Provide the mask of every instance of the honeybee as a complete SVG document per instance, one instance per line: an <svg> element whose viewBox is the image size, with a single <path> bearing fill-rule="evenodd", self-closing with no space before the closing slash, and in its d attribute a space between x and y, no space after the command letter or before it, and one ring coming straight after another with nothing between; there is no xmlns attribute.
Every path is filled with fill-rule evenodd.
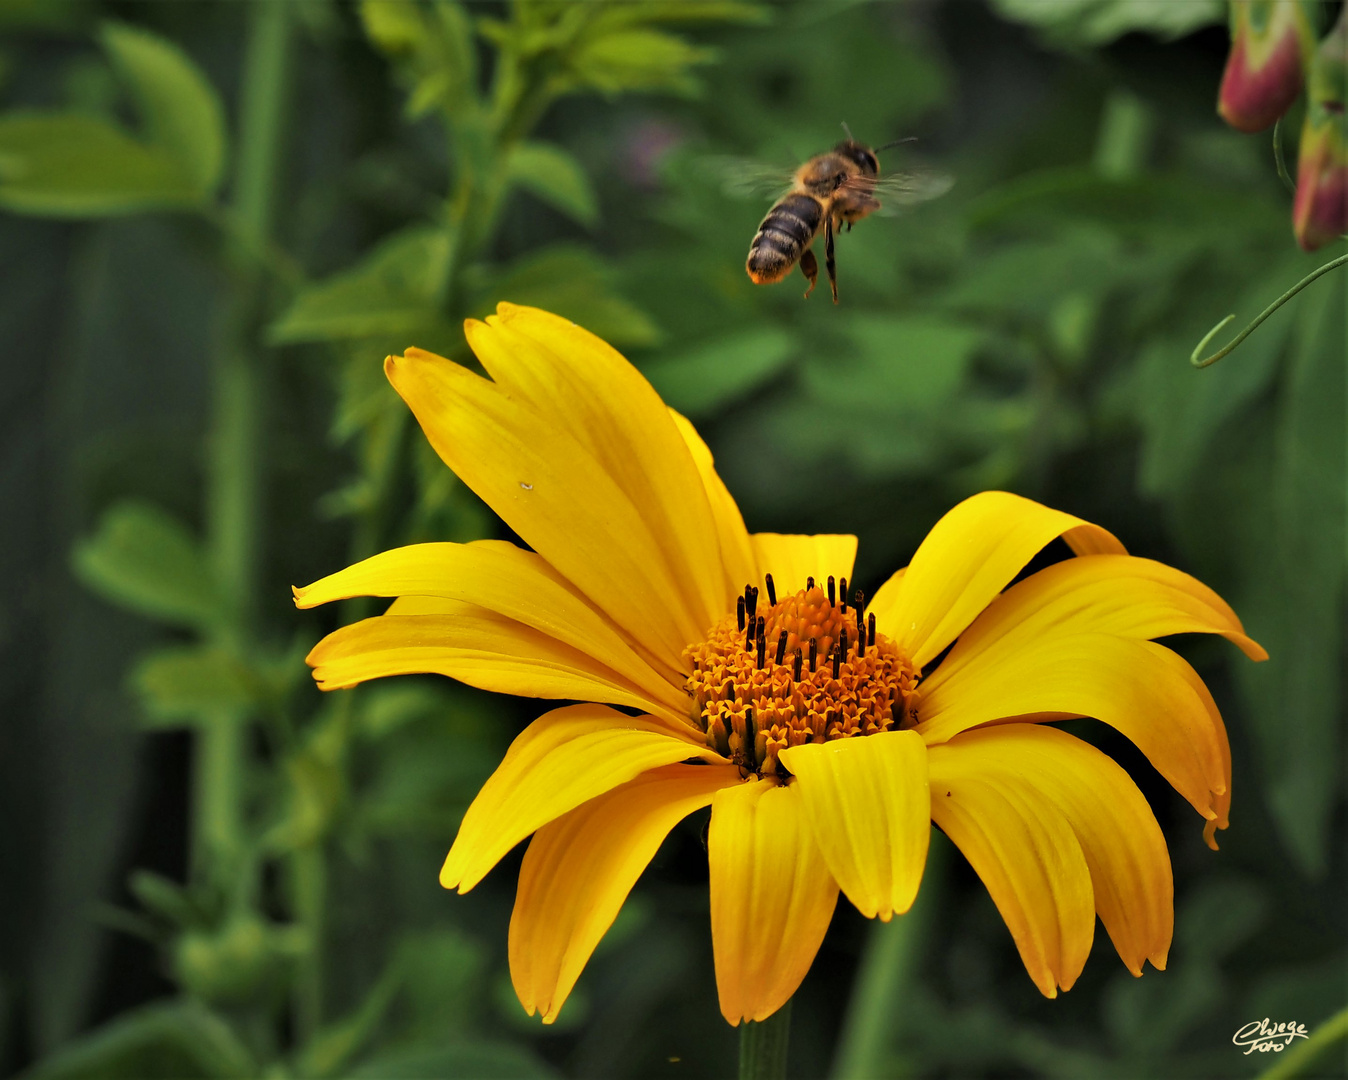
<svg viewBox="0 0 1348 1080"><path fill-rule="evenodd" d="M899 144L893 142L876 150L854 139L844 123L847 138L827 152L807 160L789 178L790 190L776 201L762 221L752 242L746 263L747 274L755 284L770 284L782 280L798 262L809 284L803 296L808 297L817 283L818 263L811 246L822 230L825 238L825 262L834 304L838 303L834 236L845 226L849 231L855 222L883 208L879 196L886 196L886 206L899 207L934 198L948 190L952 181L940 173L900 172L881 178L878 153ZM726 186L733 193L742 194L761 186L764 179L773 179L778 190L783 177L754 174L750 165L748 173Z"/></svg>

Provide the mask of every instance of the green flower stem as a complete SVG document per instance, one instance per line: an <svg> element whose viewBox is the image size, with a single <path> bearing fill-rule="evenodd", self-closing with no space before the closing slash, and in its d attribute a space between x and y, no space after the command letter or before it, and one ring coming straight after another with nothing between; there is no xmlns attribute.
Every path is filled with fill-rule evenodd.
<svg viewBox="0 0 1348 1080"><path fill-rule="evenodd" d="M742 1024L740 1030L739 1080L782 1080L786 1073L791 1007L789 999L777 1012L761 1022L747 1021Z"/></svg>
<svg viewBox="0 0 1348 1080"><path fill-rule="evenodd" d="M1348 1042L1348 1008L1345 1008L1322 1023L1305 1041L1297 1042L1277 1057L1276 1062L1258 1076L1258 1080L1285 1080L1302 1075L1305 1070L1338 1044Z"/></svg>
<svg viewBox="0 0 1348 1080"><path fill-rule="evenodd" d="M908 913L873 925L840 1037L832 1074L835 1080L870 1080L892 1073L894 1026L913 987L933 914L939 906L943 872L948 853L944 836L934 830L919 896Z"/></svg>
<svg viewBox="0 0 1348 1080"><path fill-rule="evenodd" d="M213 634L217 644L236 652L246 652L253 616L252 603L257 591L258 529L262 483L261 362L251 347L252 330L257 320L261 284L251 252L267 244L271 229L289 69L290 10L285 3L256 4L245 55L233 207L229 214L240 235L234 257L246 274L242 294L235 299L215 355L213 420L208 449L207 505L208 551L217 586L229 607L228 619ZM200 870L237 889L248 889L240 870L244 851L242 776L246 763L245 717L223 712L201 732L196 744L195 862Z"/></svg>

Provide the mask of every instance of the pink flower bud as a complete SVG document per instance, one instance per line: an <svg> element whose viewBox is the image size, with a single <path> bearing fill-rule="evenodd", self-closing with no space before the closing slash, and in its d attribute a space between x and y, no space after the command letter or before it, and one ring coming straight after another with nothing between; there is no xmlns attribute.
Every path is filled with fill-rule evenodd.
<svg viewBox="0 0 1348 1080"><path fill-rule="evenodd" d="M1296 195L1293 208L1294 231L1300 247L1309 251L1321 246L1348 232L1348 117L1345 113L1345 103L1348 98L1348 9L1344 9L1334 28L1319 45L1312 60L1308 82L1308 107L1300 144Z"/></svg>
<svg viewBox="0 0 1348 1080"><path fill-rule="evenodd" d="M1257 132L1271 125L1288 110L1301 90L1303 81L1303 61L1309 57L1314 41L1308 14L1300 0L1233 0L1230 6L1232 45L1219 92L1218 112L1230 125L1243 132Z"/></svg>

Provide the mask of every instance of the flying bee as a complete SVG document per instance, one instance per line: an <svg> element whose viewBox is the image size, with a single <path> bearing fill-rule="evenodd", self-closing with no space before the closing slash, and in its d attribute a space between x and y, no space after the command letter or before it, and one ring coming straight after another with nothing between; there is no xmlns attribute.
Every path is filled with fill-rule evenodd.
<svg viewBox="0 0 1348 1080"><path fill-rule="evenodd" d="M809 284L804 296L808 297L816 285L819 267L812 246L821 230L825 238L825 262L834 304L838 302L835 254L835 234L872 213L897 208L937 197L950 188L952 180L941 174L915 171L894 173L882 178L877 154L898 144L894 142L876 150L854 139L844 123L848 138L829 151L811 158L786 178L746 166L740 177L731 176L727 188L733 193L748 193L769 179L778 191L784 178L790 189L776 201L762 221L750 247L745 269L754 284L770 284L782 280L798 262Z"/></svg>

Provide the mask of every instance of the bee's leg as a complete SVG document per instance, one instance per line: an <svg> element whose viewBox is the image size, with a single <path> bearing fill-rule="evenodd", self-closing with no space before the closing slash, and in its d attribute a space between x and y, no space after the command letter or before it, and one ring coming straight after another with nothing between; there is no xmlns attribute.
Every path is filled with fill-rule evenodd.
<svg viewBox="0 0 1348 1080"><path fill-rule="evenodd" d="M849 219L846 223L847 227L847 231L850 233L852 230L853 222Z"/></svg>
<svg viewBox="0 0 1348 1080"><path fill-rule="evenodd" d="M816 257L811 249L806 249L799 260L800 269L810 283L804 295L807 299L815 287L818 274L818 265Z"/></svg>
<svg viewBox="0 0 1348 1080"><path fill-rule="evenodd" d="M838 303L836 276L836 266L834 248L834 229L833 218L831 214L826 215L825 224L826 241L825 248L825 262L834 304Z"/></svg>

